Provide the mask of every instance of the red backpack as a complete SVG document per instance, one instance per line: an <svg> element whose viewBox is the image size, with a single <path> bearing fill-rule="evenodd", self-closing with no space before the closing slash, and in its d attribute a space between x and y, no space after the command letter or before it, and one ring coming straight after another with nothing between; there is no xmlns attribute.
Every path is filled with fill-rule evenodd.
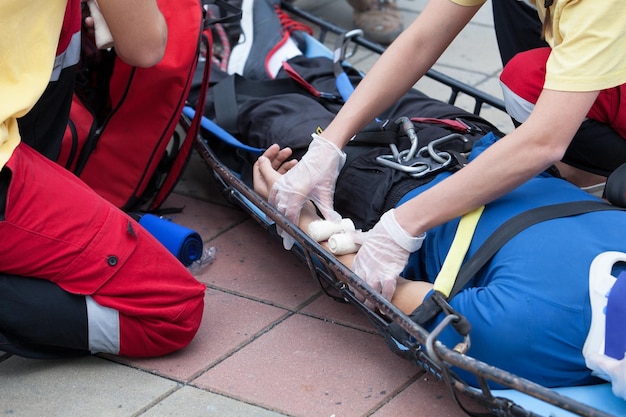
<svg viewBox="0 0 626 417"><path fill-rule="evenodd" d="M203 46L210 57L212 42L211 31L207 29L200 0L156 0L168 26L168 39L163 59L152 68L138 68L127 65L116 56L114 50L98 50L93 40L84 34L81 59L69 121L58 162L74 173L98 193L118 207L126 211L137 210L154 211L159 207L174 187L189 158L203 112L204 96L198 102L194 119L190 121L181 116ZM200 94L204 95L211 65L206 65Z"/></svg>

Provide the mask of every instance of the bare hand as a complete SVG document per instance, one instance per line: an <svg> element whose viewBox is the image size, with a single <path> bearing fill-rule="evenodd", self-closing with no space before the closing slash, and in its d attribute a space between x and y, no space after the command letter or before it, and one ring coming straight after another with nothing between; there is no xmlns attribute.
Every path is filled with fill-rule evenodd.
<svg viewBox="0 0 626 417"><path fill-rule="evenodd" d="M275 182L279 180L281 176L295 166L298 162L295 159L285 162L292 155L292 151L289 147L281 149L276 143L267 149L257 160L253 167L253 174L254 190L265 199L267 199L270 191Z"/></svg>

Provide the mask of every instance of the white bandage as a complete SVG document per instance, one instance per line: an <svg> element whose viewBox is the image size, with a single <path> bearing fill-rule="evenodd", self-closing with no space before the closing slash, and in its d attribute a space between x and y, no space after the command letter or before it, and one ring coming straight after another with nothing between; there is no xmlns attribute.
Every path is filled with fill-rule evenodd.
<svg viewBox="0 0 626 417"><path fill-rule="evenodd" d="M96 45L99 49L107 49L112 48L114 44L112 36L110 32L107 24L100 10L96 0L89 0L87 1L91 16L94 22L94 29Z"/></svg>
<svg viewBox="0 0 626 417"><path fill-rule="evenodd" d="M314 221L309 224L308 232L309 236L317 242L327 241L330 236L336 233L346 232L355 230L355 226L351 219L345 218L338 223L324 220L318 220Z"/></svg>
<svg viewBox="0 0 626 417"><path fill-rule="evenodd" d="M354 240L354 234L350 233L337 233L329 237L328 242L328 247L330 252L336 256L348 254L357 252L361 245L356 243Z"/></svg>

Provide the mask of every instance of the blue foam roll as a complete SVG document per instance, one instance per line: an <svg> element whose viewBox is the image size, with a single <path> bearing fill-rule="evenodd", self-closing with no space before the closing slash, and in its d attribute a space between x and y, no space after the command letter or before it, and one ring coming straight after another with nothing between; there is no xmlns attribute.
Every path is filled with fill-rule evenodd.
<svg viewBox="0 0 626 417"><path fill-rule="evenodd" d="M201 259L203 248L203 243L201 238L198 233L192 230L166 219L150 214L144 214L139 220L140 224L159 241L186 266L190 266L195 261Z"/></svg>

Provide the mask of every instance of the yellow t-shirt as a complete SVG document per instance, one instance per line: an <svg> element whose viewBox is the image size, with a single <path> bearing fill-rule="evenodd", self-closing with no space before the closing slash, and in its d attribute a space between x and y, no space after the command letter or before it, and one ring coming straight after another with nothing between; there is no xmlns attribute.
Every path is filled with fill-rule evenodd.
<svg viewBox="0 0 626 417"><path fill-rule="evenodd" d="M626 47L626 0L554 0L551 10L552 30L546 34L546 40L552 49L547 66L544 88L562 91L589 91L600 90L618 86L626 83L626 61L625 57ZM523 0L536 6L541 22L545 17L544 0ZM486 0L450 0L458 4L467 6L483 4Z"/></svg>
<svg viewBox="0 0 626 417"><path fill-rule="evenodd" d="M50 79L67 0L1 0L0 5L0 168L4 166L20 140L17 118L26 114L37 101L45 89Z"/></svg>
<svg viewBox="0 0 626 417"><path fill-rule="evenodd" d="M606 89L626 83L626 2L622 0L556 0L551 8L552 28L546 35L546 39L553 49L547 63L547 72L544 87L550 89L568 91L589 91ZM545 15L545 8L538 4L537 9L542 20Z"/></svg>

